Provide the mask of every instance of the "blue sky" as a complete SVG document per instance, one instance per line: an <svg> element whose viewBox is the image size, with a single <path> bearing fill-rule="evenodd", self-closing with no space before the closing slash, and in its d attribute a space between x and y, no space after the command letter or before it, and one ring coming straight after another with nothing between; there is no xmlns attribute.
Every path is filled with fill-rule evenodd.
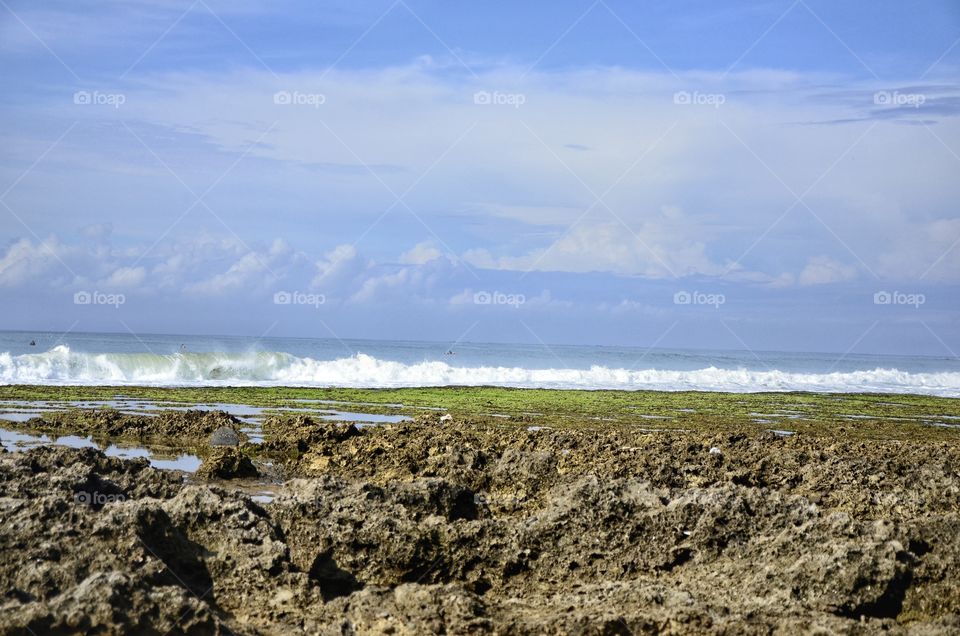
<svg viewBox="0 0 960 636"><path fill-rule="evenodd" d="M955 357L960 348L960 83L960 5L951 1L901 2L576 2L522 3L237 1L0 2L0 54L5 86L0 96L0 328L624 344L646 346L919 353Z"/></svg>

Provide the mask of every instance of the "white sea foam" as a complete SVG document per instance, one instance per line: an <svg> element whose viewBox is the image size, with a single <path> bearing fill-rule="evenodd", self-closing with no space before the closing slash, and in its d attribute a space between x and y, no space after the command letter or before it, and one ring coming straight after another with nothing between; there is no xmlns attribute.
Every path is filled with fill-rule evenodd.
<svg viewBox="0 0 960 636"><path fill-rule="evenodd" d="M143 353L88 353L72 351L62 344L46 352L13 356L0 352L0 383L153 385L158 386L221 385L384 387L461 385L490 385L522 387L605 389L713 390L738 392L803 390L808 391L918 393L960 398L960 372L913 373L891 368L829 373L800 373L775 370L724 369L713 367L692 370L641 369L633 370L592 365L589 369L482 366L476 367L456 366L435 360L411 364L385 360L362 354L331 360L318 360L279 352L223 353L182 353L166 355Z"/></svg>

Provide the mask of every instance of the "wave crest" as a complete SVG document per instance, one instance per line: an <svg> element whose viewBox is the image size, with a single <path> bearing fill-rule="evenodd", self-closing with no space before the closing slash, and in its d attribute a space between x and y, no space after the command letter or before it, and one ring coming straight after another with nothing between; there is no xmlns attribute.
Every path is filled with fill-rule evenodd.
<svg viewBox="0 0 960 636"><path fill-rule="evenodd" d="M45 352L15 356L0 352L0 382L7 384L99 384L171 386L193 385L387 387L469 385L554 388L749 391L813 391L918 393L960 398L960 372L912 373L893 368L827 373L800 373L775 370L724 369L712 367L695 370L629 369L594 366L588 369L556 368L537 369L494 366L466 367L433 360L411 364L379 359L362 353L333 360L319 360L278 352L222 353L179 353L167 355L144 353L95 353L73 352L64 344Z"/></svg>

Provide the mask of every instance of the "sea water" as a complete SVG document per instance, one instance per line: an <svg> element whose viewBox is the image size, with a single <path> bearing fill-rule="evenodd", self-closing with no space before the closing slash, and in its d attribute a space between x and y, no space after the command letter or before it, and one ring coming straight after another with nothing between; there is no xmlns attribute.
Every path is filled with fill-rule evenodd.
<svg viewBox="0 0 960 636"><path fill-rule="evenodd" d="M960 360L947 357L903 356L787 352L650 349L630 347L431 342L131 334L0 332L0 383L181 386L298 386L383 387L472 385L555 388L750 391L820 391L914 393L960 398Z"/></svg>

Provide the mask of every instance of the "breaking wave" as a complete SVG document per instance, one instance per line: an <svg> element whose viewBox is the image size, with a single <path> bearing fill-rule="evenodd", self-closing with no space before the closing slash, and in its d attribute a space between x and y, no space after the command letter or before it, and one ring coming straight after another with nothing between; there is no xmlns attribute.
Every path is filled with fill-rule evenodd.
<svg viewBox="0 0 960 636"><path fill-rule="evenodd" d="M409 364L379 359L362 353L333 360L318 360L280 352L151 354L147 353L76 353L63 344L43 353L16 355L0 352L0 384L52 384L188 386L192 385L388 387L461 385L490 385L519 387L606 389L706 390L739 392L800 390L805 391L917 393L960 398L960 372L912 373L892 368L826 373L803 373L774 370L726 369L711 367L694 370L645 369L637 370L593 366L588 369L487 366L455 366L435 360Z"/></svg>

